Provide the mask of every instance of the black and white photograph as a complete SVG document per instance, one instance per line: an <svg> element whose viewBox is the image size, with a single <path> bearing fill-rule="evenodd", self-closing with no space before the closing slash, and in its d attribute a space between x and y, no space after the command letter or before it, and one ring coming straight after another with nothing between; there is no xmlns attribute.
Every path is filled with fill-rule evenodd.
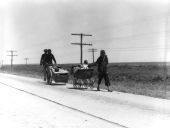
<svg viewBox="0 0 170 128"><path fill-rule="evenodd" d="M170 0L0 0L0 128L170 128Z"/></svg>

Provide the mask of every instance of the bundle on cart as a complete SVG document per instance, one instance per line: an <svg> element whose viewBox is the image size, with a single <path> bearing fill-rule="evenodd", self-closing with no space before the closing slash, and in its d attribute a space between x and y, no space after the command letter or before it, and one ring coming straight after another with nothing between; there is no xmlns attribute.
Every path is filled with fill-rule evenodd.
<svg viewBox="0 0 170 128"><path fill-rule="evenodd" d="M68 82L69 74L70 73L66 70L60 67L54 66L50 66L48 67L49 69L49 73L47 74L49 74L47 78L47 84L52 84L52 80L53 81L57 83L59 82L66 83Z"/></svg>

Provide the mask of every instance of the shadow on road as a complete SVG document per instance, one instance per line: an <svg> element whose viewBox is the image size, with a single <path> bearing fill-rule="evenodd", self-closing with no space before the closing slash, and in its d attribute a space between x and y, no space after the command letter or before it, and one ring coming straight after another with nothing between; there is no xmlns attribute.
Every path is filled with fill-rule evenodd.
<svg viewBox="0 0 170 128"><path fill-rule="evenodd" d="M71 89L83 91L88 91L101 92L107 92L107 90L103 90L103 89L99 91L97 89L93 90L95 89L85 88L79 88L69 87L66 89Z"/></svg>
<svg viewBox="0 0 170 128"><path fill-rule="evenodd" d="M80 88L68 87L68 89L81 90L87 90L87 88Z"/></svg>
<svg viewBox="0 0 170 128"><path fill-rule="evenodd" d="M67 84L65 83L52 83L51 86L65 86Z"/></svg>
<svg viewBox="0 0 170 128"><path fill-rule="evenodd" d="M65 83L53 83L49 85L50 84L46 84L48 83L44 81L39 81L37 82L43 85L56 86L65 86L67 84Z"/></svg>

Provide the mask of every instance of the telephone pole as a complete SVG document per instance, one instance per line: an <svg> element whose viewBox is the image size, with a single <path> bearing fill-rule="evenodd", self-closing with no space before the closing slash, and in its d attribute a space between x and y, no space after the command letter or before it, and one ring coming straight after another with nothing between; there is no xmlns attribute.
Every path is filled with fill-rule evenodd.
<svg viewBox="0 0 170 128"><path fill-rule="evenodd" d="M87 45L92 46L92 44L89 44L83 43L83 37L86 36L92 36L92 35L80 33L81 34L72 34L74 33L70 34L73 35L80 36L80 43L72 43L70 44L76 45L80 45L80 53L81 51L80 58L80 62L82 65L83 53L83 45Z"/></svg>
<svg viewBox="0 0 170 128"><path fill-rule="evenodd" d="M18 52L16 51L11 50L6 52L10 52L11 54L12 55L8 55L6 56L11 56L11 68L13 65L13 57L18 55L14 55L14 52Z"/></svg>
<svg viewBox="0 0 170 128"><path fill-rule="evenodd" d="M2 62L1 66L3 67L3 59Z"/></svg>
<svg viewBox="0 0 170 128"><path fill-rule="evenodd" d="M89 51L87 52L92 52L93 62L94 64L94 52L97 52L97 49L91 48L93 49L88 49Z"/></svg>
<svg viewBox="0 0 170 128"><path fill-rule="evenodd" d="M29 59L30 58L24 58L25 62L26 60L26 66L27 64L27 63Z"/></svg>

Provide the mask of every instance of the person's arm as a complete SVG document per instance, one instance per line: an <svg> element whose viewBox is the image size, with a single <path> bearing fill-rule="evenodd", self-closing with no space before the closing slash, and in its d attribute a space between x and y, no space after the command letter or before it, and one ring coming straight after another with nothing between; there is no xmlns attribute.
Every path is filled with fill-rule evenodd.
<svg viewBox="0 0 170 128"><path fill-rule="evenodd" d="M52 54L52 58L55 64L56 64L56 61L54 56Z"/></svg>
<svg viewBox="0 0 170 128"><path fill-rule="evenodd" d="M42 65L43 57L43 56L42 54L40 61L40 65Z"/></svg>
<svg viewBox="0 0 170 128"><path fill-rule="evenodd" d="M89 64L88 63L88 67L96 66L99 62L99 57L96 62Z"/></svg>
<svg viewBox="0 0 170 128"><path fill-rule="evenodd" d="M106 66L108 63L108 57L106 55Z"/></svg>

